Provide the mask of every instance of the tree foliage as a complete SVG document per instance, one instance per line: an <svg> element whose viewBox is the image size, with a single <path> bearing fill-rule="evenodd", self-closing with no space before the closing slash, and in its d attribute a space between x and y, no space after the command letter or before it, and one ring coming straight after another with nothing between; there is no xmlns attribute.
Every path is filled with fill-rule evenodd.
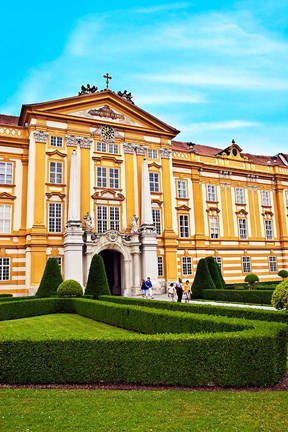
<svg viewBox="0 0 288 432"><path fill-rule="evenodd" d="M258 282L259 282L259 278L256 274L252 273L248 273L250 274L247 274L244 280L246 282L247 282L250 288L254 288L255 283Z"/></svg>
<svg viewBox="0 0 288 432"><path fill-rule="evenodd" d="M277 309L284 309L288 310L288 279L285 279L285 280L278 284L272 295L271 304Z"/></svg>
<svg viewBox="0 0 288 432"><path fill-rule="evenodd" d="M201 258L198 263L196 272L194 280L192 286L192 298L201 298L202 296L202 290L205 289L216 289L216 287L210 274L206 259L205 258Z"/></svg>
<svg viewBox="0 0 288 432"><path fill-rule="evenodd" d="M288 277L288 271L284 269L283 269L278 272L278 276L282 277L284 279Z"/></svg>
<svg viewBox="0 0 288 432"><path fill-rule="evenodd" d="M70 279L64 281L58 286L57 293L58 297L81 297L83 294L83 290L81 285L78 281Z"/></svg>
<svg viewBox="0 0 288 432"><path fill-rule="evenodd" d="M48 258L40 284L35 296L44 298L56 296L57 294L57 287L61 284L63 280L58 262L56 258Z"/></svg>
<svg viewBox="0 0 288 432"><path fill-rule="evenodd" d="M205 258L211 277L215 285L216 289L225 289L225 283L220 270L219 266L216 262L214 258L215 257L209 256Z"/></svg>
<svg viewBox="0 0 288 432"><path fill-rule="evenodd" d="M112 295L110 290L103 259L101 255L95 254L92 259L90 267L89 272L87 283L85 291L85 295L91 295L95 298L97 298L101 295Z"/></svg>

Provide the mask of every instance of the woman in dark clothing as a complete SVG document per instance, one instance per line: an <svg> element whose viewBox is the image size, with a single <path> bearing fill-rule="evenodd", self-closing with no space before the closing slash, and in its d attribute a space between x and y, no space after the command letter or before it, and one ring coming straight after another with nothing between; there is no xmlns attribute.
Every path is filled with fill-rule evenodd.
<svg viewBox="0 0 288 432"><path fill-rule="evenodd" d="M182 302L183 290L182 280L183 279L179 278L177 284L176 282L175 290L176 288L177 298L177 302Z"/></svg>

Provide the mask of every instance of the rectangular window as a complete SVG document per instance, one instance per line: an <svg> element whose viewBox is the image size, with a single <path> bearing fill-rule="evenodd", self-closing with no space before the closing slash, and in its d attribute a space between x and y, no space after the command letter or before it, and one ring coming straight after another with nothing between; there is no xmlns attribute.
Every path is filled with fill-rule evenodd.
<svg viewBox="0 0 288 432"><path fill-rule="evenodd" d="M120 229L120 211L119 207L110 207L110 229L111 229L119 231Z"/></svg>
<svg viewBox="0 0 288 432"><path fill-rule="evenodd" d="M221 272L222 272L222 258L218 256L217 256L215 257L214 258L215 262L217 263L219 267Z"/></svg>
<svg viewBox="0 0 288 432"><path fill-rule="evenodd" d="M189 230L188 215L180 215L179 217L180 235L181 238L189 237Z"/></svg>
<svg viewBox="0 0 288 432"><path fill-rule="evenodd" d="M239 204L244 204L245 202L244 192L244 188L240 187L236 187L235 192L236 190L236 203Z"/></svg>
<svg viewBox="0 0 288 432"><path fill-rule="evenodd" d="M160 210L158 209L152 209L152 212L153 222L157 235L161 235L161 221Z"/></svg>
<svg viewBox="0 0 288 432"><path fill-rule="evenodd" d="M216 186L214 185L208 184L207 187L207 197L208 201L213 202L217 201L216 200Z"/></svg>
<svg viewBox="0 0 288 432"><path fill-rule="evenodd" d="M96 144L96 148L97 152L100 152L105 153L106 151L106 143L102 142L97 142Z"/></svg>
<svg viewBox="0 0 288 432"><path fill-rule="evenodd" d="M242 269L243 273L250 273L251 271L251 264L250 257L245 256L243 257L242 258Z"/></svg>
<svg viewBox="0 0 288 432"><path fill-rule="evenodd" d="M119 169L115 168L109 168L109 178L110 188L119 188Z"/></svg>
<svg viewBox="0 0 288 432"><path fill-rule="evenodd" d="M270 220L265 220L265 229L266 239L270 239L269 240L273 239L272 225L272 221Z"/></svg>
<svg viewBox="0 0 288 432"><path fill-rule="evenodd" d="M182 274L186 276L188 275L192 275L192 261L191 257L182 257Z"/></svg>
<svg viewBox="0 0 288 432"><path fill-rule="evenodd" d="M98 206L97 209L97 231L100 233L107 231L108 227L108 216L107 207L103 206Z"/></svg>
<svg viewBox="0 0 288 432"><path fill-rule="evenodd" d="M270 200L270 198L269 191L265 190L262 190L261 193L262 201L262 205L265 206L269 206L271 205Z"/></svg>
<svg viewBox="0 0 288 432"><path fill-rule="evenodd" d="M211 215L209 219L210 225L210 237L216 239L220 238L219 237L219 222L218 217L212 216Z"/></svg>
<svg viewBox="0 0 288 432"><path fill-rule="evenodd" d="M5 281L10 279L10 258L0 258L0 281Z"/></svg>
<svg viewBox="0 0 288 432"><path fill-rule="evenodd" d="M12 184L12 176L13 172L12 170L13 168L12 163L8 162L0 162L0 184Z"/></svg>
<svg viewBox="0 0 288 432"><path fill-rule="evenodd" d="M118 154L118 144L113 143L109 143L108 146L108 153L113 154Z"/></svg>
<svg viewBox="0 0 288 432"><path fill-rule="evenodd" d="M177 183L177 192L178 198L187 198L187 194L186 181L178 180Z"/></svg>
<svg viewBox="0 0 288 432"><path fill-rule="evenodd" d="M10 205L0 205L0 234L3 233L11 233L11 226L12 210L12 206Z"/></svg>
<svg viewBox="0 0 288 432"><path fill-rule="evenodd" d="M51 136L50 139L50 144L51 146L62 147L63 145L63 138L58 136Z"/></svg>
<svg viewBox="0 0 288 432"><path fill-rule="evenodd" d="M97 187L101 187L106 188L107 186L106 169L107 168L101 167L97 167Z"/></svg>
<svg viewBox="0 0 288 432"><path fill-rule="evenodd" d="M150 192L159 192L159 177L158 173L149 173L150 187Z"/></svg>
<svg viewBox="0 0 288 432"><path fill-rule="evenodd" d="M148 158L153 159L158 159L158 151L154 149L148 149Z"/></svg>
<svg viewBox="0 0 288 432"><path fill-rule="evenodd" d="M277 272L277 260L275 256L269 256L269 268L270 272Z"/></svg>
<svg viewBox="0 0 288 432"><path fill-rule="evenodd" d="M238 219L239 235L240 239L247 239L247 220L244 218L240 218Z"/></svg>
<svg viewBox="0 0 288 432"><path fill-rule="evenodd" d="M158 277L163 277L164 275L163 262L163 258L162 256L158 256L157 258L158 266Z"/></svg>
<svg viewBox="0 0 288 432"><path fill-rule="evenodd" d="M50 177L49 179L50 183L58 184L62 184L62 163L60 162L50 162Z"/></svg>
<svg viewBox="0 0 288 432"><path fill-rule="evenodd" d="M49 228L49 232L55 232L59 233L62 232L62 204L60 203L49 203L48 218Z"/></svg>

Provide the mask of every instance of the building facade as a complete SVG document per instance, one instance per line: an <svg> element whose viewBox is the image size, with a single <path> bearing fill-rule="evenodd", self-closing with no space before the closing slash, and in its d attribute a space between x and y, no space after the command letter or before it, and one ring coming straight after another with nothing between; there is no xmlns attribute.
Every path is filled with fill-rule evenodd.
<svg viewBox="0 0 288 432"><path fill-rule="evenodd" d="M131 296L138 294L141 279L150 276L156 289L165 292L167 283L181 277L192 281L200 258L210 255L214 256L227 283L242 282L247 273L255 272L261 280L280 280L276 272L288 266L288 154L279 153L271 157L244 153L234 140L223 149L176 141L177 130L134 105L130 94L81 86L79 96L23 106L19 117L0 115L0 293L19 295L33 294L37 290L48 258L57 257L64 278L73 278L85 285L92 256L97 252L103 256L111 288L114 294Z"/></svg>

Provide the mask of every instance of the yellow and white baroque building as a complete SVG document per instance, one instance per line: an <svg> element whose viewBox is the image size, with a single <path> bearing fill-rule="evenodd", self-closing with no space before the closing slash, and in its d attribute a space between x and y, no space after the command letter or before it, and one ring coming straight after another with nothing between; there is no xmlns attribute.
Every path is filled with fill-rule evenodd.
<svg viewBox="0 0 288 432"><path fill-rule="evenodd" d="M0 114L0 293L26 295L35 293L40 281L48 258L57 257L64 278L74 278L85 285L92 256L97 252L103 256L113 294L138 295L141 279L150 276L158 292L165 292L167 282L176 281L178 277L193 280L199 259L209 255L214 256L227 283L242 282L247 273L255 272L261 280L278 280L277 271L288 267L288 154L279 153L270 157L244 153L234 141L224 149L174 140L179 131L134 105L129 98L107 89L102 91L87 92L74 97L23 106L19 117Z"/></svg>

